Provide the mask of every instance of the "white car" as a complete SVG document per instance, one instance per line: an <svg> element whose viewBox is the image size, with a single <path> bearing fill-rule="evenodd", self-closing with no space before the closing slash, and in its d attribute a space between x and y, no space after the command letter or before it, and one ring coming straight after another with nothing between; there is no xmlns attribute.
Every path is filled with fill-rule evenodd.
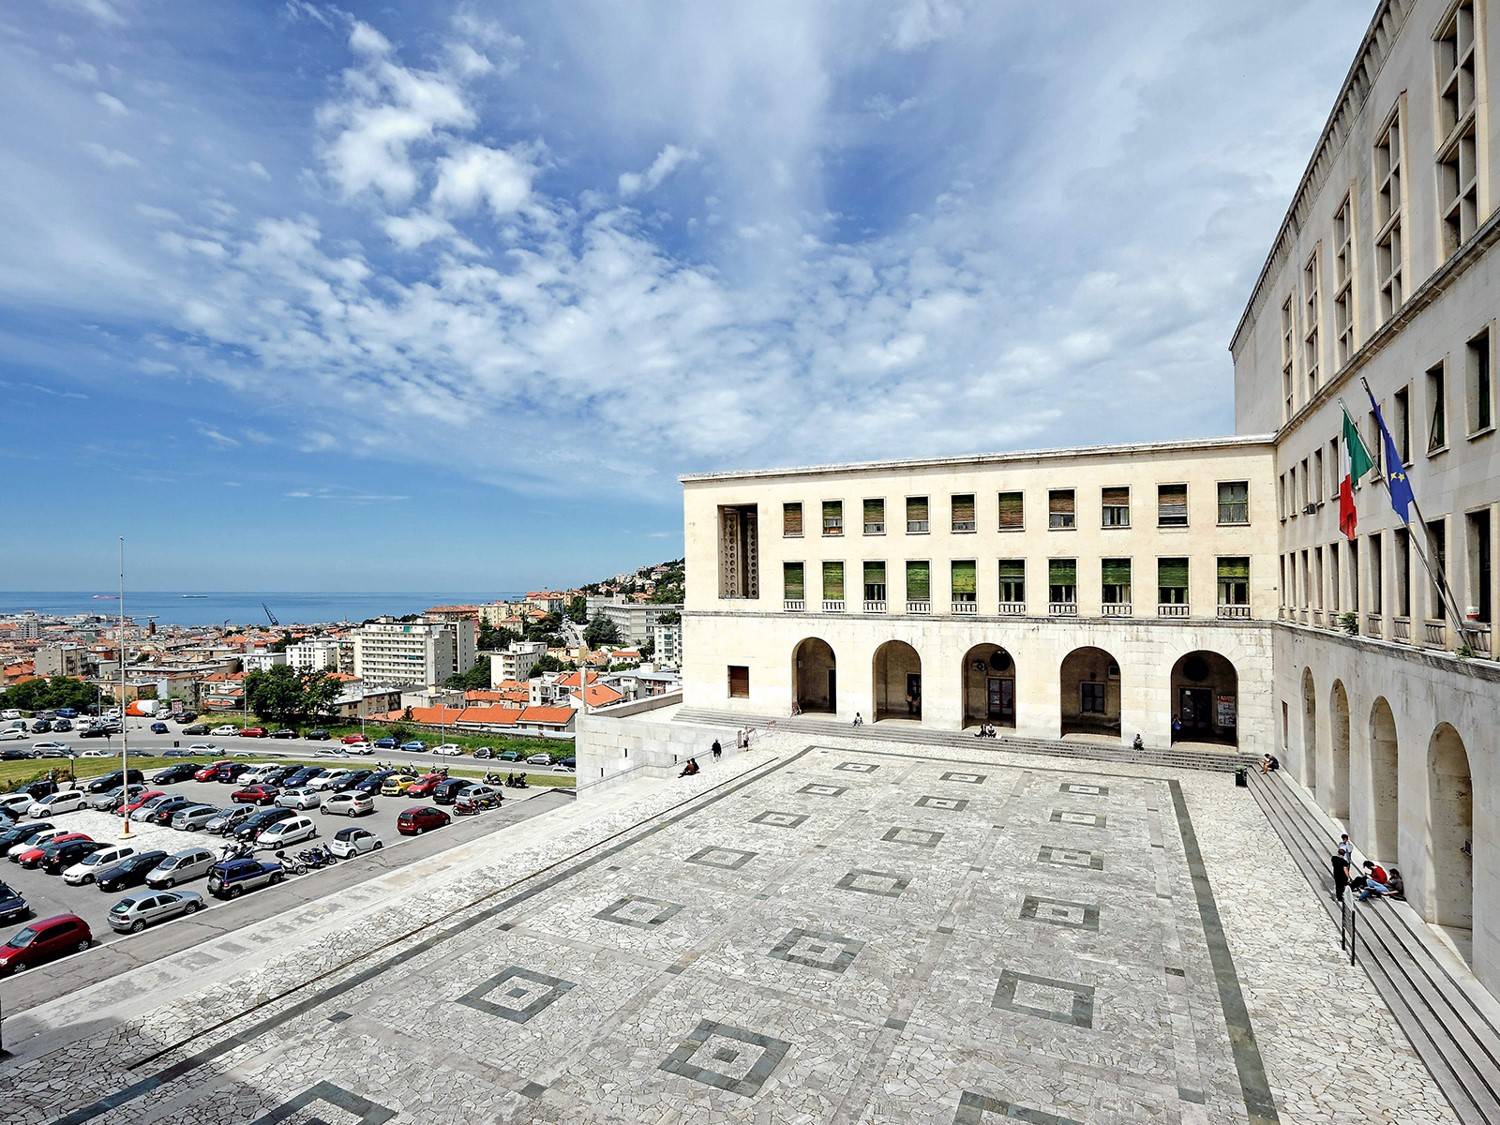
<svg viewBox="0 0 1500 1125"><path fill-rule="evenodd" d="M70 756L70 748L65 744L54 741L48 741L33 744L31 748L33 757L47 757Z"/></svg>
<svg viewBox="0 0 1500 1125"><path fill-rule="evenodd" d="M216 737L230 737L239 735L239 728L228 724L224 724L214 728L209 732Z"/></svg>
<svg viewBox="0 0 1500 1125"><path fill-rule="evenodd" d="M77 863L64 870L63 875L64 882L72 886L76 886L94 882L97 874L109 866L136 854L137 849L130 845L116 845L93 852Z"/></svg>
<svg viewBox="0 0 1500 1125"><path fill-rule="evenodd" d="M371 832L363 828L349 827L338 831L328 846L330 852L341 858L347 858L383 849L383 842Z"/></svg>
<svg viewBox="0 0 1500 1125"><path fill-rule="evenodd" d="M40 847L71 830L64 828L53 828L44 831L26 842L19 843L8 849L7 855L13 859L34 848Z"/></svg>
<svg viewBox="0 0 1500 1125"><path fill-rule="evenodd" d="M7 709L0 712L0 720L16 720L21 718L21 711L14 709Z"/></svg>
<svg viewBox="0 0 1500 1125"><path fill-rule="evenodd" d="M28 814L35 818L40 818L71 811L75 811L83 807L87 794L82 790L63 790L35 800L28 808Z"/></svg>
<svg viewBox="0 0 1500 1125"><path fill-rule="evenodd" d="M79 754L79 758L99 758L114 757L117 755L112 751L95 748L91 748L83 751Z"/></svg>
<svg viewBox="0 0 1500 1125"><path fill-rule="evenodd" d="M325 747L317 751L315 756L319 758L346 758L350 755L348 749L343 747Z"/></svg>
<svg viewBox="0 0 1500 1125"><path fill-rule="evenodd" d="M220 754L220 750L216 745L203 743L194 743L187 748L191 754L211 754L216 755Z"/></svg>
<svg viewBox="0 0 1500 1125"><path fill-rule="evenodd" d="M353 816L374 813L374 799L368 794L349 791L332 794L324 798L320 806L320 811L325 814Z"/></svg>
<svg viewBox="0 0 1500 1125"><path fill-rule="evenodd" d="M352 771L346 769L333 771L311 780L307 783L307 788L320 792L330 789L339 782Z"/></svg>
<svg viewBox="0 0 1500 1125"><path fill-rule="evenodd" d="M274 803L279 806L300 810L313 809L318 808L323 797L319 792L307 787L284 790L276 799Z"/></svg>
<svg viewBox="0 0 1500 1125"><path fill-rule="evenodd" d="M525 764L539 766L549 766L553 764L553 760L550 755L540 753L529 756L525 760Z"/></svg>
<svg viewBox="0 0 1500 1125"><path fill-rule="evenodd" d="M282 767L274 764L255 767L248 770L235 780L242 785L261 783Z"/></svg>
<svg viewBox="0 0 1500 1125"><path fill-rule="evenodd" d="M463 754L463 749L458 744L448 743L444 743L433 748L430 752L435 755L448 756L457 756Z"/></svg>
<svg viewBox="0 0 1500 1125"><path fill-rule="evenodd" d="M256 848L272 849L281 848L315 838L317 834L316 824L310 817L296 816L274 823L259 833L255 841Z"/></svg>
<svg viewBox="0 0 1500 1125"><path fill-rule="evenodd" d="M28 737L25 731L18 729L7 729L5 730L0 730L0 741L24 740Z"/></svg>
<svg viewBox="0 0 1500 1125"><path fill-rule="evenodd" d="M0 809L12 812L18 816L24 815L36 800L30 793L12 793L0 796Z"/></svg>

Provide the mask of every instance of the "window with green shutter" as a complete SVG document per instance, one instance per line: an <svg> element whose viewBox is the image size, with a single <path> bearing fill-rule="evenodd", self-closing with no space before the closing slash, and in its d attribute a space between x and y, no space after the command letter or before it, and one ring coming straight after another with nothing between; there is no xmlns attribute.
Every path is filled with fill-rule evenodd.
<svg viewBox="0 0 1500 1125"><path fill-rule="evenodd" d="M1130 524L1130 489L1126 487L1103 488L1101 499L1101 514L1102 526L1106 528L1128 528Z"/></svg>
<svg viewBox="0 0 1500 1125"><path fill-rule="evenodd" d="M1049 561L1049 601L1056 603L1076 603L1076 559L1054 559Z"/></svg>
<svg viewBox="0 0 1500 1125"><path fill-rule="evenodd" d="M999 599L1001 603L1024 604L1026 600L1025 587L1025 559L1001 559L999 563Z"/></svg>
<svg viewBox="0 0 1500 1125"><path fill-rule="evenodd" d="M1158 563L1159 604L1168 605L1185 605L1188 601L1188 558L1161 558Z"/></svg>
<svg viewBox="0 0 1500 1125"><path fill-rule="evenodd" d="M833 562L825 561L822 565L822 578L823 600L828 601L844 601L844 562Z"/></svg>
<svg viewBox="0 0 1500 1125"><path fill-rule="evenodd" d="M1218 604L1226 606L1248 605L1248 583L1249 557L1220 557L1217 562L1218 596Z"/></svg>
<svg viewBox="0 0 1500 1125"><path fill-rule="evenodd" d="M906 563L906 597L908 601L930 601L930 566L927 561Z"/></svg>
<svg viewBox="0 0 1500 1125"><path fill-rule="evenodd" d="M1076 525L1075 493L1072 489L1060 490L1049 490L1048 506L1049 510L1049 529L1073 529Z"/></svg>
<svg viewBox="0 0 1500 1125"><path fill-rule="evenodd" d="M956 602L974 602L977 598L977 583L976 562L972 560L954 561L951 565L951 586L952 600Z"/></svg>
<svg viewBox="0 0 1500 1125"><path fill-rule="evenodd" d="M1106 558L1101 561L1102 602L1106 605L1124 605L1131 603L1131 560L1127 558Z"/></svg>
<svg viewBox="0 0 1500 1125"><path fill-rule="evenodd" d="M803 507L800 502L784 503L783 509L784 537L801 537L803 533Z"/></svg>
<svg viewBox="0 0 1500 1125"><path fill-rule="evenodd" d="M884 561L876 562L867 561L863 565L864 599L868 602L885 602L887 597L886 590L886 565Z"/></svg>
<svg viewBox="0 0 1500 1125"><path fill-rule="evenodd" d="M792 563L784 563L784 599L792 601L799 601L805 599L805 566L802 562Z"/></svg>
<svg viewBox="0 0 1500 1125"><path fill-rule="evenodd" d="M975 498L973 494L953 495L951 502L951 530L956 533L972 532L976 530Z"/></svg>
<svg viewBox="0 0 1500 1125"><path fill-rule="evenodd" d="M911 534L926 534L929 530L929 506L927 497L912 497L907 499L906 506L907 532Z"/></svg>
<svg viewBox="0 0 1500 1125"><path fill-rule="evenodd" d="M998 528L1002 531L1018 531L1024 529L1024 511L1023 492L1000 492L998 496Z"/></svg>
<svg viewBox="0 0 1500 1125"><path fill-rule="evenodd" d="M843 505L841 501L824 501L822 505L823 531L824 536L839 536L843 534Z"/></svg>
<svg viewBox="0 0 1500 1125"><path fill-rule="evenodd" d="M885 501L881 499L865 499L863 503L863 529L865 535L879 535L885 533Z"/></svg>

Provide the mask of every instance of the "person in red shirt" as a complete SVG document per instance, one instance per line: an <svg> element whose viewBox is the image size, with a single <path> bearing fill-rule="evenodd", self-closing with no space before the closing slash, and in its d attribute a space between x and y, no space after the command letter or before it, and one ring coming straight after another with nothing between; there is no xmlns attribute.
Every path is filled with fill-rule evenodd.
<svg viewBox="0 0 1500 1125"><path fill-rule="evenodd" d="M1364 875L1364 881L1359 897L1363 901L1368 899L1372 894L1383 897L1392 893L1386 883L1387 873L1384 868L1366 859L1362 864Z"/></svg>

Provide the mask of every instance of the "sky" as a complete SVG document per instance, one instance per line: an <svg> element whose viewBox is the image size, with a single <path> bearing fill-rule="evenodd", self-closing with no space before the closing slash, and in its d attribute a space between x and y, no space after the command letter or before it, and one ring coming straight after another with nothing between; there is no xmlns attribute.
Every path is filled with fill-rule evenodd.
<svg viewBox="0 0 1500 1125"><path fill-rule="evenodd" d="M122 534L138 589L501 590L577 582L682 554L680 473L1233 432L1229 338L1373 9L1368 0L967 2L960 0L691 3L262 0L12 0L0 3L0 269L1 589L85 589L110 584Z"/></svg>

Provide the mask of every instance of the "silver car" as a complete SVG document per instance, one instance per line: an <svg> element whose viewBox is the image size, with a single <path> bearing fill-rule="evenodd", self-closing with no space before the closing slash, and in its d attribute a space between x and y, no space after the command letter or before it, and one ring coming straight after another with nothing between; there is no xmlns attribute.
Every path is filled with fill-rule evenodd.
<svg viewBox="0 0 1500 1125"><path fill-rule="evenodd" d="M277 797L274 803L279 806L300 810L318 808L323 796L317 791L307 787L286 790Z"/></svg>
<svg viewBox="0 0 1500 1125"><path fill-rule="evenodd" d="M171 826L174 830L187 831L197 831L203 829L212 820L221 815L225 810L208 804L201 804L182 809L172 817Z"/></svg>
<svg viewBox="0 0 1500 1125"><path fill-rule="evenodd" d="M153 924L195 912L203 907L203 900L197 893L185 891L149 891L130 895L122 899L111 908L108 918L110 927L119 932L138 932Z"/></svg>
<svg viewBox="0 0 1500 1125"><path fill-rule="evenodd" d="M147 874L145 882L152 889L170 888L180 883L187 882L207 873L217 860L217 856L207 848L189 848L166 857Z"/></svg>
<svg viewBox="0 0 1500 1125"><path fill-rule="evenodd" d="M124 786L116 786L106 790L88 795L85 800L85 806L91 809L108 811L117 808L124 802ZM131 787L138 794L142 788L138 784Z"/></svg>

